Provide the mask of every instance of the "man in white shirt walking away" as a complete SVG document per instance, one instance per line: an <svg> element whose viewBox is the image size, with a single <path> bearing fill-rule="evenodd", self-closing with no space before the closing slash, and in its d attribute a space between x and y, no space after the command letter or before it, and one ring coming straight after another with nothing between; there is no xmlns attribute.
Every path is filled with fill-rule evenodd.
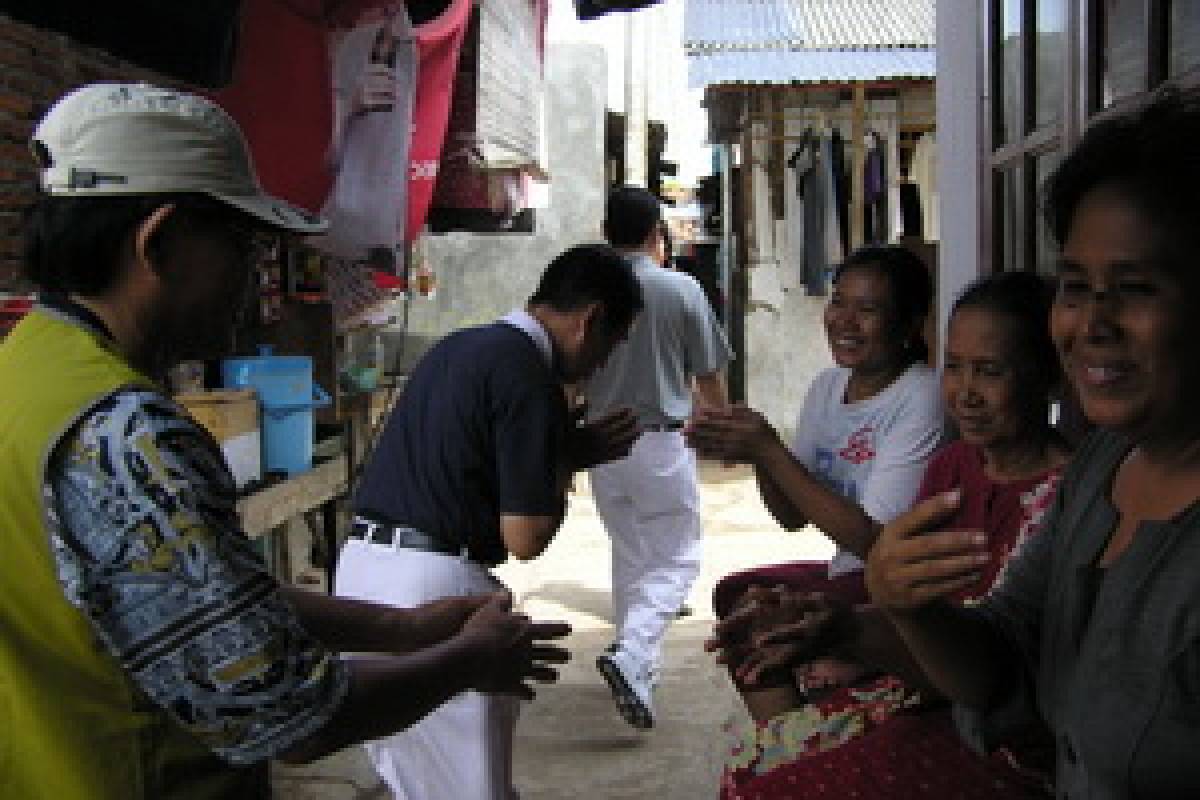
<svg viewBox="0 0 1200 800"><path fill-rule="evenodd" d="M628 456L589 470L595 503L612 542L612 573L616 639L597 660L597 667L613 691L619 712L632 726L646 730L654 725L653 694L662 642L667 626L677 615L700 569L701 527L695 454L685 444L681 430L695 402L709 408L727 404L722 372L732 354L701 285L689 275L663 267L665 230L659 200L643 187L619 187L607 199L604 230L607 240L630 261L643 290L644 309L604 366L591 376L585 387L588 420L595 420L624 407L633 410L643 431Z"/></svg>

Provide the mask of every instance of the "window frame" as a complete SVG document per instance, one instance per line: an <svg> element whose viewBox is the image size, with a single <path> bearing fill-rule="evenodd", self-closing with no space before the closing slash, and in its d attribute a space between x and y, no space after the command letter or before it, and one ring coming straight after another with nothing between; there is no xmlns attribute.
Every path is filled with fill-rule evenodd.
<svg viewBox="0 0 1200 800"><path fill-rule="evenodd" d="M1037 11L1040 0L1018 0L1021 12L1017 49L1020 68L1016 96L1019 130L1000 143L1004 71L1002 35L1005 0L988 0L981 16L982 73L985 89L982 112L981 161L985 169L980 216L982 270L984 274L1001 270L1005 262L1003 209L998 202L1007 171L1021 169L1014 227L1017 265L1026 270L1038 269L1038 227L1041 223L1036 168L1037 158L1056 152L1064 152L1077 141L1086 125L1096 119L1136 107L1152 92L1165 85L1200 86L1200 63L1177 75L1170 75L1170 27L1172 3L1192 0L1127 0L1143 4L1147 22L1145 33L1145 83L1138 91L1118 99L1110 106L1102 107L1103 27L1106 0L1065 0L1065 34L1059 67L1063 77L1058 120L1036 127L1037 49L1030 44L1037 35Z"/></svg>
<svg viewBox="0 0 1200 800"><path fill-rule="evenodd" d="M981 220L985 272L998 271L1006 261L1003 210L999 202L1007 173L1019 169L1018 193L1014 226L1017 253L1014 261L1027 269L1036 269L1039 210L1036 182L1036 161L1038 157L1060 150L1071 135L1073 88L1077 81L1072 70L1076 3L1068 0L1064 4L1066 14L1064 36L1059 65L1063 88L1056 120L1036 126L1037 49L1029 44L1037 32L1037 9L1039 0L1019 0L1021 16L1016 48L1019 70L1016 97L1018 129L1000 144L1003 85L1003 19L1005 0L989 0L983 19L984 73L988 88L985 98L982 160L985 167L985 190L982 195L985 206Z"/></svg>

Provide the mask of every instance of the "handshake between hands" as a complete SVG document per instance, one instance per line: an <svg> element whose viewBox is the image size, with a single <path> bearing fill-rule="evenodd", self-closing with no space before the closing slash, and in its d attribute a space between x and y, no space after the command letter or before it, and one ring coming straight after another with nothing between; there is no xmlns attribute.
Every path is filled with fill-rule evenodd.
<svg viewBox="0 0 1200 800"><path fill-rule="evenodd" d="M729 465L741 463L758 463L776 449L787 452L779 435L760 412L743 405L729 405L724 407L699 409L687 422L683 430L686 441L700 457L717 460ZM577 417L568 442L568 461L573 469L586 469L627 456L641 432L637 416L630 409L622 409L588 423Z"/></svg>
<svg viewBox="0 0 1200 800"><path fill-rule="evenodd" d="M729 405L720 407L698 409L683 427L683 434L688 444L700 457L720 461L728 465L743 463L759 463L773 452L786 452L786 448L775 430L761 413L745 405ZM573 469L586 469L627 456L641 432L637 416L630 409L622 409L588 423L577 417L568 442L568 460Z"/></svg>

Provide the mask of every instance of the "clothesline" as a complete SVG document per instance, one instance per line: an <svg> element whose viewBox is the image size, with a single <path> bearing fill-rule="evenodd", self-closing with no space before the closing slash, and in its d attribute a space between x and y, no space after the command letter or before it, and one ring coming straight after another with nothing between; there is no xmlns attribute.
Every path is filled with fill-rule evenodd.
<svg viewBox="0 0 1200 800"><path fill-rule="evenodd" d="M817 118L850 119L855 115L853 109L838 108L829 110L805 107L789 109L777 112L749 111L748 116L756 121L785 120L801 119L809 117ZM871 111L867 111L862 114L863 119L895 119L899 121L929 121L935 118L933 112Z"/></svg>
<svg viewBox="0 0 1200 800"><path fill-rule="evenodd" d="M803 134L786 134L764 135L755 135L751 134L751 140L755 142L784 141L803 141L810 137ZM935 126L931 124L923 132L934 132ZM918 132L914 130L910 132Z"/></svg>
<svg viewBox="0 0 1200 800"><path fill-rule="evenodd" d="M835 122L850 122L861 121L862 124L883 122L896 124L900 133L925 133L934 131L936 127L935 117L930 113L868 112L857 115L851 110L796 109L790 112L748 112L747 121L752 141L801 141L805 135L772 133L755 134L752 129L756 123L761 124L773 122L805 122L827 126Z"/></svg>

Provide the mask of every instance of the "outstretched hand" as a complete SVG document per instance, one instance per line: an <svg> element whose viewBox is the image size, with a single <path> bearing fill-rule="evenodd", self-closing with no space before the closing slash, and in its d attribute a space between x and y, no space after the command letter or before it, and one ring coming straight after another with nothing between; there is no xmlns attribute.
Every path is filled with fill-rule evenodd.
<svg viewBox="0 0 1200 800"><path fill-rule="evenodd" d="M889 614L911 612L978 583L982 569L990 559L986 535L980 531L936 531L937 526L953 514L960 502L960 492L956 490L929 498L883 527L868 556L865 575L868 590L874 603Z"/></svg>
<svg viewBox="0 0 1200 800"><path fill-rule="evenodd" d="M529 700L535 695L531 683L551 683L558 679L558 670L554 667L569 660L569 651L550 642L561 639L570 633L570 625L560 622L534 622L528 616L511 610L511 597L504 591L493 595L468 618L459 635L470 654L470 687L480 692L517 695Z"/></svg>
<svg viewBox="0 0 1200 800"><path fill-rule="evenodd" d="M573 469L586 469L627 456L640 433L636 416L631 409L620 409L590 423L581 423L571 428L567 444L570 463Z"/></svg>
<svg viewBox="0 0 1200 800"><path fill-rule="evenodd" d="M770 446L779 442L778 434L760 412L743 405L734 405L721 408L706 408L698 410L683 429L687 443L702 457L721 461L727 464L752 463L759 459Z"/></svg>

